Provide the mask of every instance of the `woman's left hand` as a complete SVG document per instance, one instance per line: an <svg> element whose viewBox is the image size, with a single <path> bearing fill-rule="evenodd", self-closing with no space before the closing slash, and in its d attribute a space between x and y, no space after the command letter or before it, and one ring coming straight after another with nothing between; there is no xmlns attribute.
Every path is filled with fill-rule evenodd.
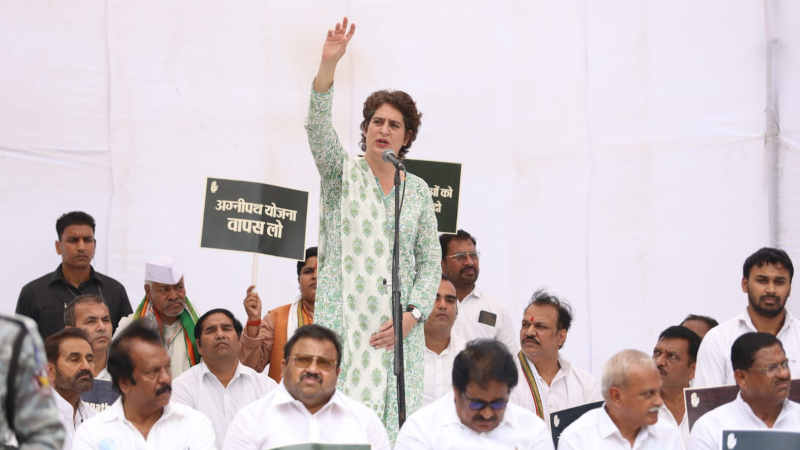
<svg viewBox="0 0 800 450"><path fill-rule="evenodd" d="M372 334L369 341L370 345L377 349L382 348L389 350L393 349L395 341L393 322L391 319L382 324L380 328L376 333ZM411 314L410 312L404 312L403 315L402 326L403 338L407 337L411 330L417 323L417 322Z"/></svg>

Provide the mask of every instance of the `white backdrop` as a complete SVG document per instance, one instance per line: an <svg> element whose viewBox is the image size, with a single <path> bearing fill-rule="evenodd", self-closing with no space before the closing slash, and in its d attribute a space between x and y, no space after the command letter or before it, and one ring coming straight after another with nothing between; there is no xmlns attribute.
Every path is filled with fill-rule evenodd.
<svg viewBox="0 0 800 450"><path fill-rule="evenodd" d="M333 117L343 143L356 152L362 100L375 89L396 88L411 92L424 114L422 130L408 157L463 162L460 225L475 235L482 254L480 286L519 318L530 293L545 286L571 300L577 315L564 352L577 364L596 371L610 354L626 346L650 351L658 332L693 311L723 320L742 310L747 300L739 288L741 265L746 256L762 245L781 245L800 262L800 211L798 204L800 157L800 4L788 0L710 1L605 0L464 2L460 1L250 1L228 2L175 0L168 2L0 0L0 177L3 247L2 312L12 312L21 285L59 264L53 247L55 218L68 210L86 210L98 220L95 267L125 283L134 307L142 296L143 261L154 255L174 255L184 264L189 295L200 311L224 305L243 317L241 301L250 279L250 255L199 248L203 185L206 176L260 181L310 191L308 246L317 244L319 180L308 149L302 124L325 30L345 14L359 27L337 74ZM293 261L262 256L258 281L265 308L285 303L298 295Z"/></svg>

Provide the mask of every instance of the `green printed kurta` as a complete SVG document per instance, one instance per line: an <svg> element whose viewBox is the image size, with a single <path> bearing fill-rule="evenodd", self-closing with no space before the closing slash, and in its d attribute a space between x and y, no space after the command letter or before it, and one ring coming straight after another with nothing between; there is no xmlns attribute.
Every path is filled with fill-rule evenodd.
<svg viewBox="0 0 800 450"><path fill-rule="evenodd" d="M326 94L312 91L306 127L310 147L321 178L321 206L317 289L315 307L315 323L331 328L343 339L343 360L337 388L372 408L385 424L391 440L395 440L398 429L396 379L393 373L393 351L377 350L369 346L369 338L391 315L391 272L394 225L394 190L385 196L365 159L348 155L344 150L332 125L331 110L332 87ZM400 264L401 298L403 309L410 303L418 307L426 318L430 314L441 276L441 252L437 234L437 225L429 188L423 180L410 173L399 189L406 188L400 220ZM424 333L422 323L416 325L404 340L405 373L407 415L413 412L422 405Z"/></svg>

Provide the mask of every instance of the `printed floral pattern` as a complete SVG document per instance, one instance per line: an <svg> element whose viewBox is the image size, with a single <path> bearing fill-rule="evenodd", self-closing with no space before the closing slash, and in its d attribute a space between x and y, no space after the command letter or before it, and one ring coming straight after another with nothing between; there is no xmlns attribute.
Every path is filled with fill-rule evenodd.
<svg viewBox="0 0 800 450"><path fill-rule="evenodd" d="M396 378L392 370L394 351L374 350L369 344L369 338L391 315L391 261L394 226L394 190L385 196L365 160L347 154L340 143L331 121L332 87L326 94L312 91L306 127L310 147L321 178L321 202L318 278L314 322L335 330L343 340L343 359L337 387L344 393L374 409L385 425L392 441L396 438L398 428ZM404 309L409 304L415 305L427 317L431 310L441 275L441 254L430 191L425 181L409 173L405 182L405 197L400 219L400 263L401 299ZM423 387L423 355L424 337L422 324L417 324L404 340L405 373L407 415L421 407Z"/></svg>

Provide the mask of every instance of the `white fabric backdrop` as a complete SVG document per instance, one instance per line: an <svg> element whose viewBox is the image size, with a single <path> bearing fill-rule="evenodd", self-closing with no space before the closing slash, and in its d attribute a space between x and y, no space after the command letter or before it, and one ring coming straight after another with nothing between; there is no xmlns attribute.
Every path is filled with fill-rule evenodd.
<svg viewBox="0 0 800 450"><path fill-rule="evenodd" d="M475 234L482 254L480 286L518 318L532 291L545 286L569 299L577 311L565 352L575 363L597 372L608 355L626 346L650 351L658 332L693 311L725 319L742 310L747 300L738 288L743 258L762 245L781 244L799 261L800 191L800 88L795 81L800 68L800 6L794 1L656 1L652 0L445 2L336 1L146 2L86 0L65 5L41 0L0 2L0 152L4 248L1 312L12 311L22 284L56 267L54 220L63 212L79 209L92 213L98 221L96 268L124 282L134 305L142 296L143 263L150 256L172 254L184 263L189 296L200 311L224 305L243 317L241 301L250 279L250 255L199 248L203 184L206 176L260 181L310 191L308 246L317 244L319 180L307 147L303 125L310 86L326 29L345 14L359 27L337 75L334 117L342 142L356 152L362 100L375 89L396 88L411 92L424 114L422 130L409 157L463 162L460 226ZM258 286L266 308L285 303L298 295L293 261L261 256Z"/></svg>

